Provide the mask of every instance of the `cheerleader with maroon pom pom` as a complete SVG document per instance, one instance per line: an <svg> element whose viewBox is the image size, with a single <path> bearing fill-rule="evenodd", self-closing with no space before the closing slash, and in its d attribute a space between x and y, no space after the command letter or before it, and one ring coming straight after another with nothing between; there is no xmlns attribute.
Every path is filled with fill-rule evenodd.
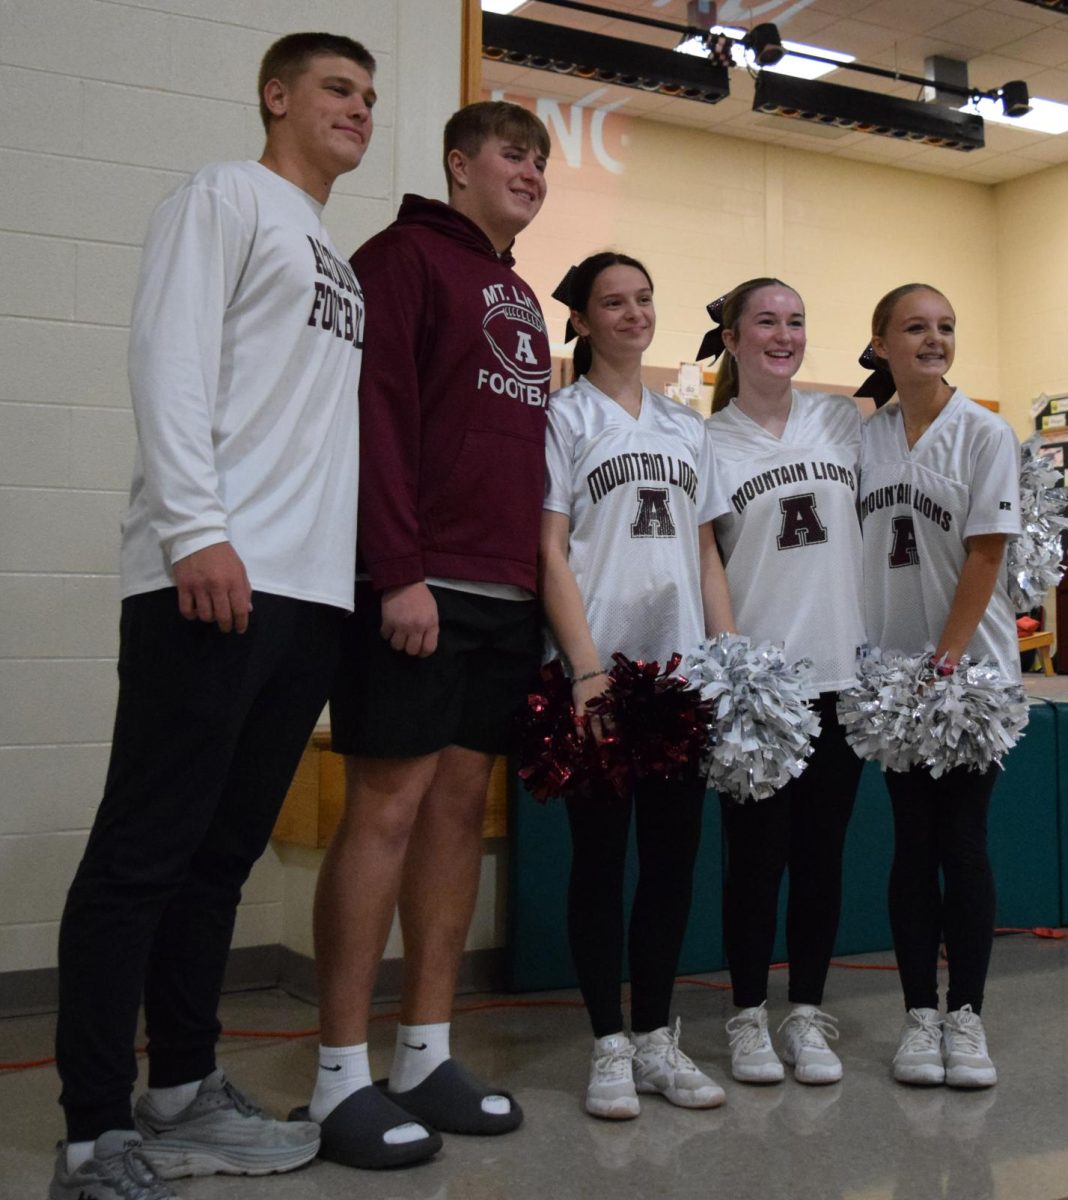
<svg viewBox="0 0 1068 1200"><path fill-rule="evenodd" d="M568 914L572 954L594 1033L586 1108L594 1116L618 1120L639 1115L638 1093L657 1092L681 1107L714 1107L725 1093L681 1052L670 1015L674 976L689 913L693 869L700 835L705 785L700 769L708 718L696 693L671 673L682 654L710 634L734 630L729 597L710 522L717 506L702 420L697 413L642 386L641 361L655 330L653 287L645 267L625 255L602 252L573 267L554 295L570 307L569 336L578 334L574 382L550 397L546 487L540 553L541 585L553 656L564 660L583 744L563 732L555 774L577 783L586 771L587 787L564 787L573 845ZM624 867L631 816L635 821L640 871L627 935L631 984L631 1036L626 1036L621 1001L624 917ZM592 775L578 763L583 747L598 760Z"/></svg>

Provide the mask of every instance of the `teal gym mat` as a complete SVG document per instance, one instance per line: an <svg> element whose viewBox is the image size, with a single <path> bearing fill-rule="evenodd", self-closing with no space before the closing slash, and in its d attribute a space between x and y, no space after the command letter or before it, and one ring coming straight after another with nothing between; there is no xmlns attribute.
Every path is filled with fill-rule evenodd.
<svg viewBox="0 0 1068 1200"><path fill-rule="evenodd" d="M1068 723L1068 706L1036 700L1025 737L1008 757L995 789L991 809L989 844L998 890L997 923L1002 927L1053 926L1068 922ZM566 893L570 859L570 841L565 811L561 802L537 803L513 775L510 799L510 838L508 986L518 992L575 986L566 933ZM890 803L877 765L865 765L845 851L842 913L835 953L842 955L890 949L891 940L886 909L886 887L893 844ZM695 974L724 969L721 918L723 855L718 796L708 792L695 879L691 918L679 965L679 974ZM785 960L784 889L774 960ZM633 892L636 865L633 838L627 876L627 895Z"/></svg>

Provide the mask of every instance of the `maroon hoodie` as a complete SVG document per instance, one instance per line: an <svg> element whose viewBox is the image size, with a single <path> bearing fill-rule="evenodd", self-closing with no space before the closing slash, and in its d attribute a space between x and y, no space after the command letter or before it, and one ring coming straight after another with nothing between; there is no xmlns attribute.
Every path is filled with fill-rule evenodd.
<svg viewBox="0 0 1068 1200"><path fill-rule="evenodd" d="M360 473L358 539L359 564L378 591L418 581L428 576L518 585L534 592L544 473L544 438L551 355L541 311L534 294L512 269L511 253L498 254L477 224L441 202L406 195L395 223L365 243L350 259L366 298L366 328L360 388Z"/></svg>

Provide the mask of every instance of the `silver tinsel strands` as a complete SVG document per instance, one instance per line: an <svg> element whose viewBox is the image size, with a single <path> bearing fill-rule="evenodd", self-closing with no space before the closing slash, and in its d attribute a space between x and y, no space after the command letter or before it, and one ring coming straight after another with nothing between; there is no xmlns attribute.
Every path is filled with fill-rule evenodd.
<svg viewBox="0 0 1068 1200"><path fill-rule="evenodd" d="M679 670L714 708L709 748L703 764L711 787L737 801L766 799L802 772L820 729L819 719L808 704L806 683L811 670L808 660L787 664L782 647L764 644L752 648L749 637L725 633L705 641L685 658Z"/></svg>
<svg viewBox="0 0 1068 1200"><path fill-rule="evenodd" d="M982 772L1000 761L1019 739L1028 720L1028 703L1021 685L1005 680L992 660L984 658L975 663L965 655L952 673L942 677L931 668L931 650L913 656L875 650L858 665L858 686L839 693L838 715L850 744L860 757L878 762L883 770L905 771L915 766L925 766L935 778L959 766Z"/></svg>
<svg viewBox="0 0 1068 1200"><path fill-rule="evenodd" d="M857 664L858 685L839 692L837 714L848 742L860 758L877 762L883 770L905 771L915 764L914 747L919 695L923 679L929 676L929 654L913 656L881 651L875 648Z"/></svg>
<svg viewBox="0 0 1068 1200"><path fill-rule="evenodd" d="M1035 434L1021 445L1020 495L1022 532L1020 536L1009 541L1007 556L1009 592L1017 612L1026 612L1043 604L1047 589L1057 586L1063 574L1061 532L1068 528L1068 517L1064 516L1068 494L1064 489L1051 486L1060 479L1060 472L1047 464L1037 452L1042 443L1041 435Z"/></svg>
<svg viewBox="0 0 1068 1200"><path fill-rule="evenodd" d="M1021 686L1006 681L993 661L985 658L973 663L965 655L951 675L935 678L925 686L920 702L915 751L917 761L927 767L934 778L961 765L972 770L984 771L994 764L1001 765L1002 758L1018 741L1028 721L1029 714L1027 698Z"/></svg>

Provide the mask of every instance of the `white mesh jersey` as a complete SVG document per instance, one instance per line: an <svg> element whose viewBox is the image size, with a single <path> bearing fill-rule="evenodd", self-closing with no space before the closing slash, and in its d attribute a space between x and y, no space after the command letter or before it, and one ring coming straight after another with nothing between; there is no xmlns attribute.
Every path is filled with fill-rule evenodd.
<svg viewBox="0 0 1068 1200"><path fill-rule="evenodd" d="M570 516L569 562L581 592L592 638L605 664L616 650L636 659L664 661L674 652L686 653L705 636L700 580L698 526L711 520L718 506L701 416L692 410L644 387L637 420L583 377L549 397L545 509ZM548 658L560 654L550 640Z"/></svg>
<svg viewBox="0 0 1068 1200"><path fill-rule="evenodd" d="M909 451L899 404L892 401L865 422L863 433L861 511L863 525L866 616L871 643L884 649L917 652L938 641L948 615L967 552L965 539L982 534L1019 535L1019 445L1007 422L972 401L958 390ZM966 651L973 657L991 655L1009 680L1019 679L1019 656L1014 610L1008 593L1007 572L1003 571L986 611Z"/></svg>
<svg viewBox="0 0 1068 1200"><path fill-rule="evenodd" d="M737 628L753 640L784 644L788 659L809 658L813 664L812 692L835 691L854 683L857 652L864 643L861 536L856 507L860 445L860 414L852 398L793 390L790 414L781 437L776 437L740 410L734 401L707 420L715 472L726 495L714 527L724 559Z"/></svg>

